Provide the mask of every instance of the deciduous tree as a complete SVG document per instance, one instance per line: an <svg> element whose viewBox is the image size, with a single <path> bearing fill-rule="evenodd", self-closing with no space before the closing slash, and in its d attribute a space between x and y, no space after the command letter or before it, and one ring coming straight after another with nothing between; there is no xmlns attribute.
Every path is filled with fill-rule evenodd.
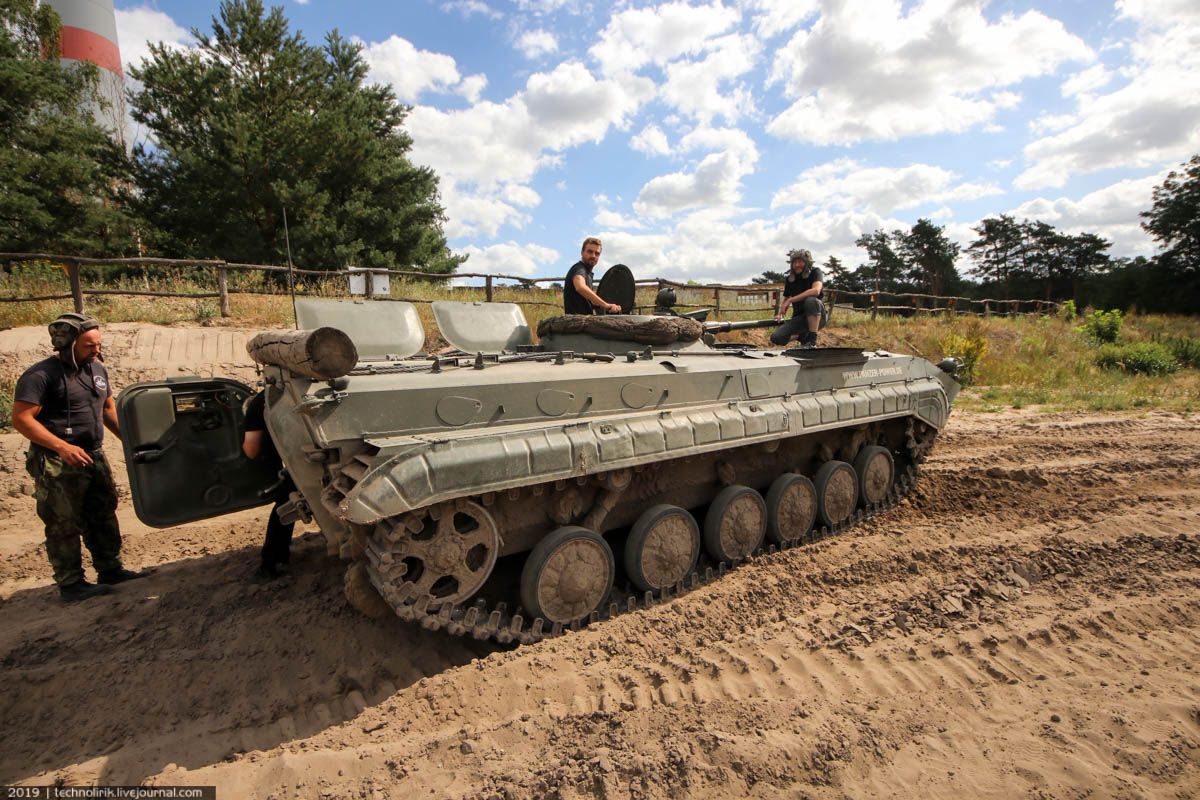
<svg viewBox="0 0 1200 800"><path fill-rule="evenodd" d="M1155 238L1164 249L1161 257L1175 270L1186 272L1200 272L1200 155L1195 155L1178 171L1171 171L1161 186L1155 188L1152 193L1153 203L1151 210L1140 214L1146 220L1141 226Z"/></svg>

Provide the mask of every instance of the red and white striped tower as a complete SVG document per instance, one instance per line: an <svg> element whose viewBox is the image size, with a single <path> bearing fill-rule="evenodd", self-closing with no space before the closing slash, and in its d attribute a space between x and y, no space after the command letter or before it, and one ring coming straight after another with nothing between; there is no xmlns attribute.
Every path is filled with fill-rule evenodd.
<svg viewBox="0 0 1200 800"><path fill-rule="evenodd" d="M106 104L94 104L92 110L98 122L112 131L114 137L123 146L127 146L125 127L126 106L124 76L118 40L113 0L40 0L56 11L61 19L61 56L63 63L85 61L96 65L100 71L98 93Z"/></svg>

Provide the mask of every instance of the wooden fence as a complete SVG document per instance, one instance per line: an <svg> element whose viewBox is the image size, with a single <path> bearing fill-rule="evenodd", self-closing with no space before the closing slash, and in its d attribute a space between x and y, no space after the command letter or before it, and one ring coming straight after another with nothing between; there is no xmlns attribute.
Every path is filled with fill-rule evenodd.
<svg viewBox="0 0 1200 800"><path fill-rule="evenodd" d="M25 302L72 299L76 313L85 311L85 296L111 295L196 299L218 298L221 317L231 317L230 296L234 294L281 294L269 289L230 287L228 277L230 272L282 273L289 276L289 286L300 276L315 276L327 280L347 280L345 295L350 296L349 279L359 275L365 279L365 297L373 297L375 276L392 276L432 281L467 278L482 279L486 302L493 302L498 281L511 281L523 288L532 288L541 283L562 283L563 277L543 277L533 278L494 273L466 273L438 274L408 270L365 268L350 270L316 270L274 265L245 264L220 260L147 258L96 258L55 254L0 252L0 263L45 262L63 266L69 287L66 292L35 296L0 297L0 302ZM839 306L839 299L858 298L867 300L860 310L869 311L873 320L879 313L902 314L925 313L993 315L1056 313L1059 304L1051 301L978 299L912 293L872 292L850 292L826 287L825 298L832 314ZM80 270L83 266L182 269L209 269L215 272L216 291L180 292L83 287ZM717 317L724 311L774 313L780 302L781 284L728 285L724 284L691 284L660 278L636 280L637 287L672 288L707 299L711 292L712 303L677 303L676 308L712 308ZM747 307L738 302L722 305L722 292L739 299L768 300L765 306ZM559 302L529 299L520 301L530 305L559 306ZM881 305L881 296L909 302L903 305ZM425 298L388 297L388 299L420 303L433 302ZM308 296L315 293L302 289L294 291L297 296ZM639 306L638 310L648 310L651 306Z"/></svg>

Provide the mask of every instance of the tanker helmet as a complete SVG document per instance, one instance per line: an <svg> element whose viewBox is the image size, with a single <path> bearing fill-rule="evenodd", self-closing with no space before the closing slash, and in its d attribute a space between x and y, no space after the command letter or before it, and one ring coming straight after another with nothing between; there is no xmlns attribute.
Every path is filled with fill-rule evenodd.
<svg viewBox="0 0 1200 800"><path fill-rule="evenodd" d="M658 292L656 296L655 305L658 308L671 308L677 303L677 297L673 288L669 287L663 287Z"/></svg>
<svg viewBox="0 0 1200 800"><path fill-rule="evenodd" d="M788 252L788 261L789 265L797 259L801 259L805 263L807 267L811 268L814 262L811 252L807 249L793 249Z"/></svg>
<svg viewBox="0 0 1200 800"><path fill-rule="evenodd" d="M99 321L91 315L71 312L64 314L48 325L51 344L54 350L61 351L71 346L83 332L101 327Z"/></svg>

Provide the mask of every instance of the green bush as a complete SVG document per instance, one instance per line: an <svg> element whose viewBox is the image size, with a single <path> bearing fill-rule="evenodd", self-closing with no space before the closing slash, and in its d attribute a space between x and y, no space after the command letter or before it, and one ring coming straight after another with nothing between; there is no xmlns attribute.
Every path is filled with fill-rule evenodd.
<svg viewBox="0 0 1200 800"><path fill-rule="evenodd" d="M1064 321L1071 322L1076 318L1077 314L1076 306L1074 300L1067 300L1060 305L1058 314Z"/></svg>
<svg viewBox="0 0 1200 800"><path fill-rule="evenodd" d="M1109 344L1103 345L1095 355L1094 363L1103 368L1120 369L1127 373L1161 376L1177 371L1180 365L1168 347L1158 342L1144 342L1124 345Z"/></svg>
<svg viewBox="0 0 1200 800"><path fill-rule="evenodd" d="M1115 309L1110 311L1094 311L1084 318L1084 324L1077 329L1085 333L1089 338L1098 343L1114 343L1118 340L1122 323L1122 315L1120 310Z"/></svg>
<svg viewBox="0 0 1200 800"><path fill-rule="evenodd" d="M958 379L964 386L971 383L979 363L988 352L988 340L982 335L962 335L955 333L949 333L941 340L940 345L943 355L961 359L963 366L959 373Z"/></svg>
<svg viewBox="0 0 1200 800"><path fill-rule="evenodd" d="M1200 368L1200 339L1181 337L1159 337L1155 336L1154 341L1163 345L1168 349L1174 358L1182 367L1193 368Z"/></svg>

